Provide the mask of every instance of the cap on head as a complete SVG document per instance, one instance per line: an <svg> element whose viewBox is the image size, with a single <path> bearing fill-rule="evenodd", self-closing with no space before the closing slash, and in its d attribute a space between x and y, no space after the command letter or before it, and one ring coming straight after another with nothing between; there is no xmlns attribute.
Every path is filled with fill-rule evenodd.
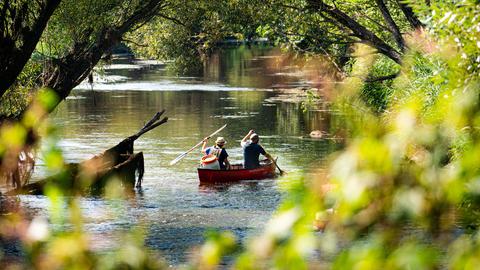
<svg viewBox="0 0 480 270"><path fill-rule="evenodd" d="M218 145L222 145L226 144L226 140L222 137L217 137L216 141L214 142Z"/></svg>
<svg viewBox="0 0 480 270"><path fill-rule="evenodd" d="M256 141L260 140L259 139L259 138L258 134L254 133L250 135L250 140L255 142Z"/></svg>

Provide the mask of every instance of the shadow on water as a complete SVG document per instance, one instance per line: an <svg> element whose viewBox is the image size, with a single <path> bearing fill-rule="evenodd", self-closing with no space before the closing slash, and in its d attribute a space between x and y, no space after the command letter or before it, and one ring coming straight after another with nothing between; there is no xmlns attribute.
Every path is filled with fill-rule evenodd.
<svg viewBox="0 0 480 270"><path fill-rule="evenodd" d="M260 181L252 180L244 180L246 181L241 181L222 183L200 183L198 187L199 192L201 193L222 192L226 192L232 187L236 186L240 186L244 187L244 191L258 191L260 187L259 182Z"/></svg>

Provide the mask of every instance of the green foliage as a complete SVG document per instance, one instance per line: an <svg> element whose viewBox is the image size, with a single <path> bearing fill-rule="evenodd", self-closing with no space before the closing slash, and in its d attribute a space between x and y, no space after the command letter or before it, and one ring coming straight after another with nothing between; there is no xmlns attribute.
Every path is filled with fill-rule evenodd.
<svg viewBox="0 0 480 270"><path fill-rule="evenodd" d="M143 245L144 233L136 229L131 230L129 233L123 235L122 244L116 249L105 254L94 253L91 249L89 242L88 235L83 232L83 218L80 209L78 199L65 197L62 194L59 190L52 189L48 192L48 196L51 202L50 219L54 224L53 228L60 228L58 229L51 229L46 220L39 218L34 219L29 226L29 230L24 246L27 257L29 260L25 266L29 268L40 269L48 268L65 269L162 269L166 268L159 257L148 252ZM66 230L64 229L66 225L70 225L72 229Z"/></svg>
<svg viewBox="0 0 480 270"><path fill-rule="evenodd" d="M130 34L128 40L142 40L141 44L131 42L130 45L138 57L151 58L165 60L174 60L174 64L169 66L177 73L181 74L190 73L197 74L201 72L203 68L201 60L201 54L196 45L196 41L192 42L199 33L195 33L197 24L190 24L191 28L183 27L167 20L158 19L144 26L140 29Z"/></svg>
<svg viewBox="0 0 480 270"><path fill-rule="evenodd" d="M141 57L160 59L168 61L172 61L168 67L178 74L198 74L203 72L203 63L206 57L215 49L219 47L219 42L223 41L228 38L242 39L254 36L256 24L251 18L253 9L240 1L201 0L203 1L185 1L167 10L151 22L136 30L131 32L127 40L137 55Z"/></svg>
<svg viewBox="0 0 480 270"><path fill-rule="evenodd" d="M367 82L361 90L360 95L368 107L372 108L376 112L380 113L385 111L389 105L391 101L392 95L394 88L392 87L393 79L384 80L373 82ZM372 79L379 78L383 76L387 76L399 73L399 66L392 61L381 55L374 63L369 73L368 77Z"/></svg>
<svg viewBox="0 0 480 270"><path fill-rule="evenodd" d="M152 17L156 12L163 7L171 5L168 1L161 6L162 0L142 1L118 0L96 1L88 0L80 1L66 0L61 3L50 18L44 32L42 27L37 28L27 26L36 15L37 6L43 6L47 5L41 1L7 1L2 7L3 13L8 13L16 21L11 21L8 16L2 19L1 26L5 33L4 45L17 42L8 35L33 35L28 31L34 31L38 35L42 34L40 41L29 45L36 46L36 50L20 75L16 78L16 84L10 88L6 94L2 95L0 112L2 119L7 118L13 119L19 116L27 107L31 101L31 97L40 85L46 85L51 87L64 98L69 94L71 90L85 78L103 55L107 55L114 45L121 42L123 35L128 31ZM4 59L7 66L12 65L15 70L14 60ZM39 15L38 21L33 24L42 25L42 20L47 20ZM23 16L26 11L32 18ZM11 31L3 28L12 27ZM28 46L24 44L16 44L20 46ZM14 32L19 31L23 33Z"/></svg>
<svg viewBox="0 0 480 270"><path fill-rule="evenodd" d="M306 95L306 99L303 103L302 101L302 110L305 112L309 110L310 109L314 108L314 106L320 102L321 98L318 94L316 94L314 89L310 89L306 91L307 97Z"/></svg>
<svg viewBox="0 0 480 270"><path fill-rule="evenodd" d="M403 106L410 100L412 96L416 96L422 99L424 113L427 114L429 109L433 107L438 98L441 89L444 84L444 80L442 77L441 72L445 65L439 58L433 55L428 56L417 52L413 52L405 55L405 62L402 68L402 75L395 81L393 106Z"/></svg>
<svg viewBox="0 0 480 270"><path fill-rule="evenodd" d="M24 111L27 106L28 106L29 102L30 93L30 89L23 87L18 86L14 86L7 90L4 95L0 99L0 118L14 118Z"/></svg>
<svg viewBox="0 0 480 270"><path fill-rule="evenodd" d="M268 1L248 1L247 7L256 7L258 16L254 17L259 25L256 33L261 36L266 37L280 45L295 50L305 52L311 52L330 55L342 65L348 57L348 49L352 43L358 42L358 38L354 37L346 26L335 21L332 17L314 9L312 5L322 2L328 5L333 6L345 13L388 44L396 48L396 45L390 32L388 31L380 11L375 2L362 0L338 1L272 0ZM394 20L402 32L410 32L411 28L395 1L385 1Z"/></svg>
<svg viewBox="0 0 480 270"><path fill-rule="evenodd" d="M74 196L66 196L56 183L49 183L46 188L46 194L50 202L48 217L26 217L22 211L11 212L7 215L0 215L0 240L4 243L11 244L9 239L18 238L21 242L25 261L2 262L2 266L10 269L165 269L165 265L158 255L144 247L145 233L139 229L134 228L127 232L120 235L122 245L106 253L93 252L90 242L90 236L84 232L84 219L81 211L79 198ZM12 124L3 124L0 129L0 172L6 172L17 161L11 157L17 157L21 149L28 146L27 141L29 133L46 138L47 146L42 154L48 170L53 173L60 173L66 169L62 152L58 146L58 139L54 128L43 118L52 107L58 103L58 98L51 89L41 89L35 97L29 110L25 112L22 120ZM121 214L117 201L124 203L124 193L118 190L122 184L114 183L110 187L105 199L112 201L112 213Z"/></svg>
<svg viewBox="0 0 480 270"><path fill-rule="evenodd" d="M0 118L13 118L17 117L26 109L28 105L31 101L31 97L34 92L38 87L42 69L41 62L31 59L26 65L17 79L15 84L7 90L7 91L0 99Z"/></svg>
<svg viewBox="0 0 480 270"><path fill-rule="evenodd" d="M68 53L71 48L75 46L86 45L86 49L93 43L98 36L110 26L120 23L122 19L132 12L136 1L115 0L99 1L80 1L68 0L62 2L52 17L45 32L44 32L41 40L37 47L37 51L42 55L48 57L61 57Z"/></svg>

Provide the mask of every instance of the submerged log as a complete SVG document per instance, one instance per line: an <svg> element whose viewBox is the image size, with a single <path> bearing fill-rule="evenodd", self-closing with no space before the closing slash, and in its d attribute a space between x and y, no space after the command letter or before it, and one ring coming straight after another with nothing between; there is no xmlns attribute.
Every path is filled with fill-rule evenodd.
<svg viewBox="0 0 480 270"><path fill-rule="evenodd" d="M102 193L108 182L116 178L127 189L132 189L135 187L141 187L144 171L144 157L142 152L134 153L134 141L147 132L167 122L169 118L165 117L160 120L161 116L165 111L164 110L156 113L154 117L141 129L135 134L128 137L113 147L90 159L79 163L75 163L67 164L61 173L33 183L25 185L9 192L10 195L15 194L32 194L39 195L44 193L45 187L49 184L55 185L62 190L68 195L89 193L97 194Z"/></svg>

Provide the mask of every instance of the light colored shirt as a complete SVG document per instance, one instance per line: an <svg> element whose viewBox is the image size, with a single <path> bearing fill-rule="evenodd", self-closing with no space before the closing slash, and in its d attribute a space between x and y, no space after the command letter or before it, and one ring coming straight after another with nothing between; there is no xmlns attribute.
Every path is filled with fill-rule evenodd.
<svg viewBox="0 0 480 270"><path fill-rule="evenodd" d="M246 140L248 141L243 142L245 141L241 141L241 145L242 149L243 149L252 143L250 140Z"/></svg>

